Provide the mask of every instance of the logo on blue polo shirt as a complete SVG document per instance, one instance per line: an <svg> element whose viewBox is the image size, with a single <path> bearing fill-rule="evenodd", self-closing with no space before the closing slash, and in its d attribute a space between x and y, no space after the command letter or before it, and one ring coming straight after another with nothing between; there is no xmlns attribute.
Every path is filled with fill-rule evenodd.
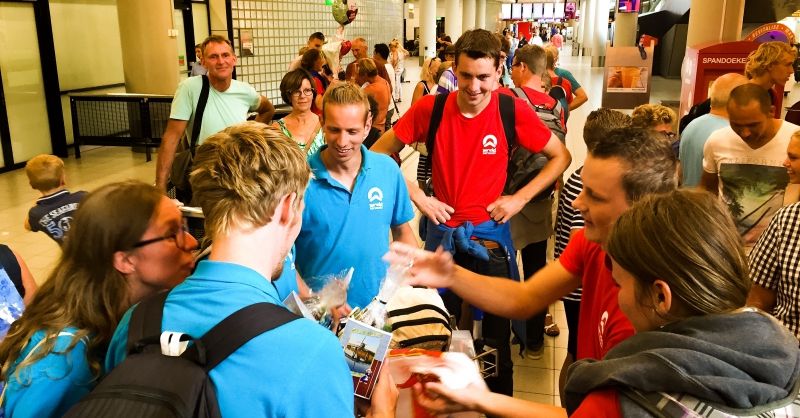
<svg viewBox="0 0 800 418"><path fill-rule="evenodd" d="M496 155L496 149L498 141L496 137L490 134L484 137L482 141L483 147L483 152L482 150L483 155Z"/></svg>
<svg viewBox="0 0 800 418"><path fill-rule="evenodd" d="M372 187L374 188L369 189L367 196L369 201L369 206L370 210L383 210L383 193L381 189L377 187Z"/></svg>

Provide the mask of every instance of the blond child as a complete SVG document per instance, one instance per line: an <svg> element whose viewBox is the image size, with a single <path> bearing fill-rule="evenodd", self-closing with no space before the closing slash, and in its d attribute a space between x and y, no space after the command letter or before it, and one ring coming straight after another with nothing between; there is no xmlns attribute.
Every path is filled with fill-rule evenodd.
<svg viewBox="0 0 800 418"><path fill-rule="evenodd" d="M63 245L64 237L69 230L73 215L77 209L80 201L86 194L85 190L73 193L67 191L66 186L63 161L57 156L43 154L35 157L28 161L25 168L31 187L39 191L43 197L38 199L35 206L30 209L24 225L27 230L44 232L59 244Z"/></svg>

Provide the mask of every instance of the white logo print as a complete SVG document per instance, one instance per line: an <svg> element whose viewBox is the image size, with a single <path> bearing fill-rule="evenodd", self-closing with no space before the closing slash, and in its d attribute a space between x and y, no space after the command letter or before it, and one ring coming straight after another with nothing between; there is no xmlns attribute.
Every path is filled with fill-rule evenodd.
<svg viewBox="0 0 800 418"><path fill-rule="evenodd" d="M490 134L484 137L482 141L483 147L483 152L482 150L483 155L496 155L496 149L498 140L495 136Z"/></svg>
<svg viewBox="0 0 800 418"><path fill-rule="evenodd" d="M367 196L369 201L369 206L370 210L383 210L383 193L381 189L377 187L374 187L368 190Z"/></svg>
<svg viewBox="0 0 800 418"><path fill-rule="evenodd" d="M605 332L605 327L607 322L609 318L609 314L608 311L604 311L601 317L600 321L598 325L598 333L600 348L604 348L605 344L604 338Z"/></svg>

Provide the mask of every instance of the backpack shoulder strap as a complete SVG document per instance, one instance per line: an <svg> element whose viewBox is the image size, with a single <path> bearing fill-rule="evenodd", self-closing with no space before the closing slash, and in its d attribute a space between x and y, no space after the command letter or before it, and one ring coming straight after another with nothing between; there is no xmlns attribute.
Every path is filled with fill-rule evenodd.
<svg viewBox="0 0 800 418"><path fill-rule="evenodd" d="M518 98L522 99L527 102L530 106L534 106L533 105L524 90L520 87L516 87L512 89L511 88L512 93Z"/></svg>
<svg viewBox="0 0 800 418"><path fill-rule="evenodd" d="M196 361L204 366L207 373L250 340L264 333L301 317L292 313L284 307L269 303L263 302L247 306L230 315L215 326L186 350L182 356Z"/></svg>
<svg viewBox="0 0 800 418"><path fill-rule="evenodd" d="M511 154L511 150L516 144L515 111L516 113L514 98L504 94L498 94L499 102L500 114L504 129L504 131L508 145L508 154L510 159Z"/></svg>
<svg viewBox="0 0 800 418"><path fill-rule="evenodd" d="M210 90L210 83L207 75L202 75L202 88L194 118L192 130L192 135L190 143L190 150L193 155L197 144L202 124L203 116Z"/></svg>
<svg viewBox="0 0 800 418"><path fill-rule="evenodd" d="M136 349L136 344L146 337L160 336L161 331L163 311L166 299L169 293L168 291L164 291L151 296L141 301L133 310L129 323L127 346L126 352L129 354Z"/></svg>
<svg viewBox="0 0 800 418"><path fill-rule="evenodd" d="M426 140L426 148L428 153L428 157L426 161L426 170L430 173L432 162L432 156L434 151L435 139L436 135L442 119L445 105L450 93L440 94L435 95L435 99Z"/></svg>

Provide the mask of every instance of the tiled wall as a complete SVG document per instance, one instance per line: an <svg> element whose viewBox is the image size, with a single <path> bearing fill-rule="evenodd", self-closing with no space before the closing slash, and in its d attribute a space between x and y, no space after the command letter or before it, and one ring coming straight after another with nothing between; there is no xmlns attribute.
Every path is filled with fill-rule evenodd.
<svg viewBox="0 0 800 418"><path fill-rule="evenodd" d="M279 84L291 60L295 58L299 49L304 46L310 34L317 31L322 31L328 39L333 39L338 25L331 14L331 6L325 4L325 0L261 0L251 1L231 0L231 13L233 24L234 43L239 60L237 66L237 79L248 82L255 87L257 91L265 95L275 104L282 104L280 97ZM374 43L387 43L395 37L402 41L403 19L403 0L358 0L358 14L356 20L345 27L345 39L360 37L367 39L371 54ZM253 38L255 57L242 57L239 48L239 29L251 30ZM342 60L343 66L352 61L352 53Z"/></svg>

